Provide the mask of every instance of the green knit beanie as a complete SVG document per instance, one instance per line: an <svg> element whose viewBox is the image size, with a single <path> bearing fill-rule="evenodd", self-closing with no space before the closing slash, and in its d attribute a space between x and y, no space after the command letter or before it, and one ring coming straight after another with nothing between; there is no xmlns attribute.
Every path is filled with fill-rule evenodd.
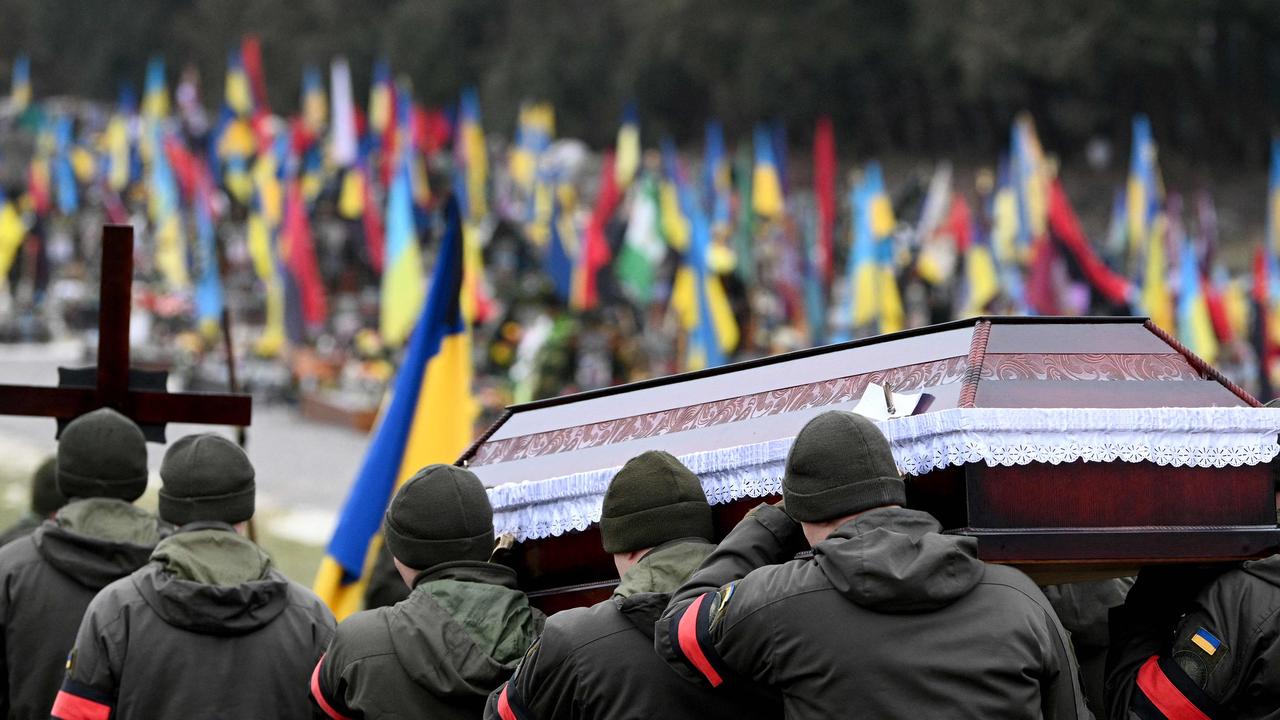
<svg viewBox="0 0 1280 720"><path fill-rule="evenodd" d="M445 562L465 560L487 561L494 548L493 511L483 484L475 474L466 469L450 465L434 464L421 469L401 487L392 500L385 515L384 532L387 546L393 556L410 568L421 571Z"/></svg>
<svg viewBox="0 0 1280 720"><path fill-rule="evenodd" d="M787 459L783 484L783 493L786 510L795 520L806 522L821 522L882 506L905 503L905 485L897 469L888 441L872 421L860 415L842 411L828 411L810 420L796 437Z"/></svg>
<svg viewBox="0 0 1280 720"><path fill-rule="evenodd" d="M621 553L654 547L670 540L688 537L712 540L712 512L698 477L669 453L662 451L647 451L629 460L613 478L604 496L600 524L603 549L609 553Z"/></svg>
<svg viewBox="0 0 1280 720"><path fill-rule="evenodd" d="M215 433L183 436L168 449L161 464L160 473L163 483L159 493L159 518L176 525L205 521L223 522L233 524L249 520L255 512L255 471L245 453L237 444Z"/></svg>
<svg viewBox="0 0 1280 720"><path fill-rule="evenodd" d="M128 417L108 408L101 408L74 419L64 429L58 442L56 467L58 489L66 498L114 498L132 502L144 493L147 482L147 454L143 432Z"/></svg>
<svg viewBox="0 0 1280 720"><path fill-rule="evenodd" d="M30 512L42 517L46 517L51 515L67 503L67 499L58 489L56 469L56 457L50 456L35 470L32 480Z"/></svg>

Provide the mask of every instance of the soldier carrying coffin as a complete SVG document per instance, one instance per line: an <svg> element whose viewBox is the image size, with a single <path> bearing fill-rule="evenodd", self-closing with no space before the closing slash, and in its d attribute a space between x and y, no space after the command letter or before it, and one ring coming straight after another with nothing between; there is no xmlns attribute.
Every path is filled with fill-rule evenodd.
<svg viewBox="0 0 1280 720"><path fill-rule="evenodd" d="M656 628L656 650L689 680L732 691L732 684L746 679L781 691L788 718L833 718L855 711L874 718L1091 717L1085 707L1069 639L1041 590L1019 570L978 560L973 539L940 533L939 523L929 514L904 508L905 492L887 441L871 420L834 410L815 417L799 433L787 459L783 488L785 507L764 505L753 510L726 538L675 596ZM805 540L813 547L813 559L791 559Z"/></svg>

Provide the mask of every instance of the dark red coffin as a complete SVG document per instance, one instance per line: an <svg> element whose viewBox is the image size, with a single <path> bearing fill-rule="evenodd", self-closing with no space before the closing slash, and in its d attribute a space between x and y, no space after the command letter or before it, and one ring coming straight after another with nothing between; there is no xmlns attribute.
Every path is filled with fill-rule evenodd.
<svg viewBox="0 0 1280 720"><path fill-rule="evenodd" d="M513 407L460 459L489 486L498 530L517 539L511 554L525 584L549 610L605 598L617 576L595 529L602 494L613 472L632 456L650 448L671 451L698 473L717 512L718 533L726 532L753 504L776 498L789 442L808 419L828 409L852 409L874 382L904 394L924 394L913 416L881 421L907 480L909 505L933 512L949 531L975 536L983 559L1020 566L1044 582L1127 574L1146 563L1237 559L1268 555L1280 547L1270 462L1276 456L1280 410L1267 409L1154 325L1141 318L988 318L967 320Z"/></svg>

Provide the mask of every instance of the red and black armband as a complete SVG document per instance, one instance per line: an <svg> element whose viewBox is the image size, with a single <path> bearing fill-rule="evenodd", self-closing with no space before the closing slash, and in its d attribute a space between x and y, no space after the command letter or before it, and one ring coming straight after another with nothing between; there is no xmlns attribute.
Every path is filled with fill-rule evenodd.
<svg viewBox="0 0 1280 720"><path fill-rule="evenodd" d="M115 705L115 698L111 694L67 678L55 698L50 716L56 720L109 720Z"/></svg>
<svg viewBox="0 0 1280 720"><path fill-rule="evenodd" d="M351 712L339 698L330 696L324 689L321 674L325 658L322 654L313 671L310 682L310 693L313 701L327 717L337 720L351 720Z"/></svg>
<svg viewBox="0 0 1280 720"><path fill-rule="evenodd" d="M497 703L498 714L501 720L535 720L535 716L529 711L519 690L516 678L512 677L508 682L504 684L498 696Z"/></svg>
<svg viewBox="0 0 1280 720"><path fill-rule="evenodd" d="M1172 659L1152 656L1140 667L1136 680L1137 690L1132 697L1130 709L1140 720L1218 720L1229 717L1221 705L1211 697Z"/></svg>
<svg viewBox="0 0 1280 720"><path fill-rule="evenodd" d="M717 611L722 608L727 598L721 598L722 593L706 593L696 598L682 611L670 617L668 630L672 652L713 687L719 687L731 673L717 651L711 633L712 622Z"/></svg>

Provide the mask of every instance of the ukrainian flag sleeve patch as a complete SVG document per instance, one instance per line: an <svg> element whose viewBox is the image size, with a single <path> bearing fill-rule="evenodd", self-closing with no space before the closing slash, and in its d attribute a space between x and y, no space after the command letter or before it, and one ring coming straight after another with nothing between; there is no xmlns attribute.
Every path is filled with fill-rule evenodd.
<svg viewBox="0 0 1280 720"><path fill-rule="evenodd" d="M1215 655L1221 646L1221 641L1205 628L1201 627L1191 636L1191 642L1209 656Z"/></svg>

